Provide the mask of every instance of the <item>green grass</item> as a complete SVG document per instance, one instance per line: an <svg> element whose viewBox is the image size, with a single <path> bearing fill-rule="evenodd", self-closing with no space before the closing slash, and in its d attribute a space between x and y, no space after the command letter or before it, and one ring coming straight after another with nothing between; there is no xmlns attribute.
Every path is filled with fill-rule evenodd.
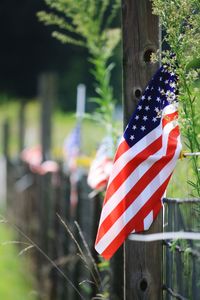
<svg viewBox="0 0 200 300"><path fill-rule="evenodd" d="M192 190L191 186L187 184L187 181L192 179L194 176L192 172L192 169L191 162L190 158L185 158L183 159L179 159L171 179L169 185L167 189L167 196L173 198L190 198L192 194Z"/></svg>
<svg viewBox="0 0 200 300"><path fill-rule="evenodd" d="M65 138L67 137L75 125L76 123L76 119L75 114L71 113L64 113L60 111L57 111L54 113L52 125L53 131L53 153L57 156L62 156L63 143ZM93 156L96 150L96 148L99 144L106 133L104 128L97 123L88 119L84 119L82 123L82 127L81 152L88 156Z"/></svg>
<svg viewBox="0 0 200 300"><path fill-rule="evenodd" d="M6 225L0 223L0 300L36 300L36 293L33 288L33 282L31 276L31 272L27 267L27 260L18 256L19 250L14 244L4 243L7 241L15 240L13 233ZM52 153L55 158L62 158L63 144L64 140L76 124L76 119L74 114L70 113L64 113L56 109L52 118L53 146ZM192 188L186 183L193 178L191 163L189 158L186 158L178 161L177 166L170 182L167 192L167 197L176 197L185 198L190 197L192 193ZM19 147L18 142L18 125L19 103L11 101L0 105L0 128L2 128L5 119L9 119L11 129L10 144L10 152L12 157L17 156ZM82 152L90 157L94 155L97 146L105 134L105 128L90 120L84 120L82 128ZM32 146L40 143L40 111L39 104L35 101L27 103L26 110L26 127L25 146ZM0 152L2 152L2 143L0 143Z"/></svg>
<svg viewBox="0 0 200 300"><path fill-rule="evenodd" d="M55 158L61 158L63 154L63 144L64 140L72 130L76 123L76 119L75 114L71 113L64 113L58 110L55 110L52 119L52 153ZM8 119L10 126L10 153L12 157L16 156L18 154L19 144L18 140L19 132L18 126L19 104L11 101L11 102L1 104L0 109L0 128L2 128L5 120ZM87 120L83 120L82 129L82 145L81 149L83 154L90 156L93 156L97 146L101 141L105 134L105 129L101 126L93 121ZM40 143L40 109L39 104L35 101L31 101L26 106L26 123L25 142L25 146L32 146L36 145ZM2 145L0 145L0 152L2 152Z"/></svg>
<svg viewBox="0 0 200 300"><path fill-rule="evenodd" d="M27 260L26 263L23 256L19 256L19 250L16 245L10 242L15 240L13 232L4 224L0 222L0 299L5 300L36 300L36 293L33 288L33 282L31 274L31 270L27 267Z"/></svg>

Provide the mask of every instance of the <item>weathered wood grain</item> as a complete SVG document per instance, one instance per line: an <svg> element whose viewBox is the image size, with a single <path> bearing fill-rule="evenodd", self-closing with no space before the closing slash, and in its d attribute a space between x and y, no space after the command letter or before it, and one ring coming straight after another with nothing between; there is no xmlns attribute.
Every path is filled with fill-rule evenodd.
<svg viewBox="0 0 200 300"><path fill-rule="evenodd" d="M125 127L145 87L158 67L158 64L150 64L150 57L151 53L156 51L159 47L160 34L158 18L152 15L151 1L147 0L122 0L122 20L123 42L123 69L124 123ZM162 300L162 247L161 242L146 243L127 241L125 244L125 290L124 300L146 299L151 300ZM148 233L158 232L162 231L162 213L154 223Z"/></svg>

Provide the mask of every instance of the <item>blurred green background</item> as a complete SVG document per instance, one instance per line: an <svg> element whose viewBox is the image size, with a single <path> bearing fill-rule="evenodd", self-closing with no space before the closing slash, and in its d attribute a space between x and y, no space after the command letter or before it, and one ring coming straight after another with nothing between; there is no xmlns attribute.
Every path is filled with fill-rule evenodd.
<svg viewBox="0 0 200 300"><path fill-rule="evenodd" d="M88 98L94 95L92 77L89 72L90 64L87 59L88 55L87 51L83 48L70 45L63 45L58 41L50 36L54 28L53 26L45 26L37 20L36 13L41 10L48 9L42 0L22 0L18 1L14 0L1 0L0 5L0 33L1 37L0 58L0 65L1 69L0 76L0 94L9 95L22 101L36 97L38 92L38 77L40 73L52 71L58 74L58 96L57 104L62 110L69 111L74 111L75 107L76 93L76 88L79 83L84 83L87 87L87 94ZM121 68L120 64L121 56L121 45L116 48L114 61L116 65L112 77L112 82L114 86L114 92L116 99L121 102ZM120 27L120 14L118 18L118 24L114 24ZM92 105L88 103L88 109L92 109Z"/></svg>

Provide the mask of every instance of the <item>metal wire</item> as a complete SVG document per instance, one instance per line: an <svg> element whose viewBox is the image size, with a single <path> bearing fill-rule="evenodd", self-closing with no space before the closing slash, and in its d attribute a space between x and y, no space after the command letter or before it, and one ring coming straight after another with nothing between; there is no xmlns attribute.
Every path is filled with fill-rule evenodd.
<svg viewBox="0 0 200 300"><path fill-rule="evenodd" d="M188 300L190 299L186 298L183 296L175 292L170 288L165 285L163 285L163 290L164 290L169 294L176 299L181 300Z"/></svg>
<svg viewBox="0 0 200 300"><path fill-rule="evenodd" d="M174 246L173 243L165 240L163 241L163 245L169 247L169 248L174 247L174 248L177 252L182 253L186 252L185 251L185 249L182 249L180 246L176 245ZM188 254L194 257L199 259L200 257L200 253L197 251L190 248L188 251Z"/></svg>
<svg viewBox="0 0 200 300"><path fill-rule="evenodd" d="M200 203L200 198L188 198L184 199L174 198L163 198L163 203L167 203L165 204L172 203L183 204L187 203L191 204L192 203Z"/></svg>
<svg viewBox="0 0 200 300"><path fill-rule="evenodd" d="M131 234L128 236L128 240L144 242L151 242L163 240L174 240L178 239L191 240L200 240L200 232L196 232L176 231L177 232L174 231L170 232L165 232L149 234L134 234L136 233Z"/></svg>

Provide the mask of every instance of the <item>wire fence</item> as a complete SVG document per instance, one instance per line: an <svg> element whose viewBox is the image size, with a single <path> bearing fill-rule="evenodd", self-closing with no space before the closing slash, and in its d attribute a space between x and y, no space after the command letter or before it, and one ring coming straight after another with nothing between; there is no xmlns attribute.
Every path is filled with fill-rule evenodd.
<svg viewBox="0 0 200 300"><path fill-rule="evenodd" d="M86 182L86 174L82 173L77 183L77 191L78 203L72 205L70 202L70 182L69 175L64 173L62 170L54 174L49 173L43 176L32 173L26 165L19 161L16 162L8 162L7 179L8 193L7 198L8 214L10 222L16 225L19 230L23 235L19 234L18 239L24 242L24 235L28 237L32 241L33 245L36 244L41 251L33 247L30 254L33 261L33 272L36 276L38 284L38 289L42 299L69 299L74 300L82 299L80 295L85 299L91 299L97 294L98 290L91 277L91 273L88 269L93 267L90 261L85 265L75 244L70 234L74 237L79 245L83 248L83 242L80 237L77 227L73 223L77 221L82 231L89 248L96 263L99 261L98 256L94 253L93 246L97 228L98 218L100 212L101 200L97 194L92 200L87 196L91 191ZM62 220L68 227L69 231L63 225L58 216L60 216ZM105 275L102 274L102 281ZM67 276L67 280L63 275Z"/></svg>
<svg viewBox="0 0 200 300"><path fill-rule="evenodd" d="M95 262L99 264L99 258L93 248L101 208L102 196L97 193L92 193L86 182L87 172L82 172L77 183L77 190L78 202L74 206L70 201L70 181L69 174L65 174L61 169L55 174L40 175L32 173L26 165L19 161L14 163L9 161L7 165L7 183L9 193L7 199L8 210L11 215L10 219L29 237L33 240L67 277L72 285L59 273L55 266L42 255L40 251L32 250L31 256L34 261L34 271L36 275L41 299L59 300L69 299L74 300L82 299L79 294L83 295L83 299L92 299L98 292L97 286L94 284L87 266L85 267L72 239L58 218L57 213L66 222L77 241L81 246L82 241L74 224L75 219L81 228ZM160 234L144 235L133 235L129 239L145 241L163 239L163 296L165 300L177 299L184 300L198 300L200 293L200 274L199 261L200 257L199 216L199 205L200 199L184 199L164 198L164 232ZM113 270L109 267L101 273L102 281L109 282L110 286L105 284L104 289L112 290L111 300L122 300L112 291L116 290L111 281L115 282L120 270L120 265L117 271L115 262Z"/></svg>
<svg viewBox="0 0 200 300"><path fill-rule="evenodd" d="M186 240L182 239L176 239L174 240L164 240L163 246L164 250L164 295L166 300L173 299L179 299L183 300L187 299L191 299L195 300L199 299L200 291L200 270L199 266L200 250L200 244L199 240L194 240L190 239ZM164 230L165 232L172 231L177 232L181 231L188 232L195 233L199 231L199 207L200 199L164 199L165 207Z"/></svg>

